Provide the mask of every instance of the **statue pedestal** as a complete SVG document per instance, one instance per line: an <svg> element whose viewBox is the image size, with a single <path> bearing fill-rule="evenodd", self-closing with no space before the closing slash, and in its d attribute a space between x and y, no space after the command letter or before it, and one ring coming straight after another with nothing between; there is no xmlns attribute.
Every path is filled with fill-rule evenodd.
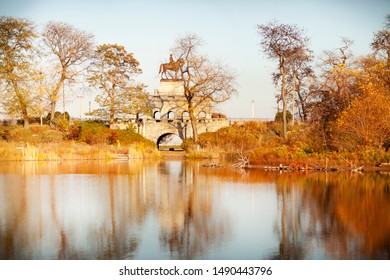
<svg viewBox="0 0 390 280"><path fill-rule="evenodd" d="M184 96L183 80L165 79L161 79L160 82L159 89L158 87L158 92L160 95L179 96Z"/></svg>

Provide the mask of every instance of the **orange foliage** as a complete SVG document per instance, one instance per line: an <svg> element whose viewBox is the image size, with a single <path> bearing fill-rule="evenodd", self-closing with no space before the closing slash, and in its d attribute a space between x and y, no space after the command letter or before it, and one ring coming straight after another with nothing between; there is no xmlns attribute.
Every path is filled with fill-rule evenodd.
<svg viewBox="0 0 390 280"><path fill-rule="evenodd" d="M351 150L356 148L356 146L365 146L382 147L390 138L390 97L389 90L383 79L386 71L385 65L381 63L368 62L368 58L362 62L364 67L368 67L368 69L363 69L361 72L357 73L356 82L361 92L360 96L355 98L351 103L340 115L336 122L335 135L336 133L335 142L336 146Z"/></svg>

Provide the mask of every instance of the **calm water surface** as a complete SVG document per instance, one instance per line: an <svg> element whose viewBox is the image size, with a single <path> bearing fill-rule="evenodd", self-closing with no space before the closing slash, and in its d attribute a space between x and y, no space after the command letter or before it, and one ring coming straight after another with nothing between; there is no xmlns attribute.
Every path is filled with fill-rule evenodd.
<svg viewBox="0 0 390 280"><path fill-rule="evenodd" d="M154 162L100 162L0 163L0 259L390 259L390 175L375 173L366 174L346 173L284 173L253 170L244 173L227 168L205 168L199 163L180 161Z"/></svg>

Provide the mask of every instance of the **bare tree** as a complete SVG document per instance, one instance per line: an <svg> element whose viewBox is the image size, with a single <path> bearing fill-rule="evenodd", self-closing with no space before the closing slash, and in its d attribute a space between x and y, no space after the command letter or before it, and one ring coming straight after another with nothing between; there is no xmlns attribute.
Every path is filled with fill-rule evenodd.
<svg viewBox="0 0 390 280"><path fill-rule="evenodd" d="M300 69L296 77L297 82L296 85L297 99L295 100L298 110L298 114L301 120L308 121L311 114L311 110L313 103L316 99L316 94L318 85L317 84L317 80L313 70L309 65L308 67L304 67Z"/></svg>
<svg viewBox="0 0 390 280"><path fill-rule="evenodd" d="M196 34L188 34L177 39L173 51L175 56L184 60L184 64L181 68L181 78L183 82L184 92L185 98L187 103L189 116L193 132L193 138L196 143L198 139L197 123L196 119L198 114L202 108L216 106L214 105L229 100L236 92L235 75L231 69L222 63L210 61L207 56L199 54L198 51L202 44L201 40Z"/></svg>
<svg viewBox="0 0 390 280"><path fill-rule="evenodd" d="M319 102L320 100L319 108L323 108L322 116L324 117L323 120L332 121L337 118L339 113L349 106L351 102L359 93L354 82L355 80L353 73L354 62L352 61L353 55L350 49L353 41L347 38L342 38L342 46L336 50L324 51L324 57L322 60L322 76L321 87L319 91Z"/></svg>
<svg viewBox="0 0 390 280"><path fill-rule="evenodd" d="M66 80L70 81L76 77L82 70L85 70L85 63L91 56L93 49L93 35L91 34L77 29L71 25L65 23L55 22L50 22L46 25L42 35L44 44L49 48L51 52L57 60L56 66L58 72L56 73L57 81L49 94L51 111L51 121L53 121L60 90Z"/></svg>
<svg viewBox="0 0 390 280"><path fill-rule="evenodd" d="M35 75L32 65L32 59L33 41L36 37L35 28L32 22L26 19L19 19L2 16L0 19L0 80L3 84L4 90L8 94L2 98L2 102L8 112L15 112L22 115L25 129L29 126L29 114L28 109L31 99L31 90L28 83L34 80L33 76Z"/></svg>
<svg viewBox="0 0 390 280"><path fill-rule="evenodd" d="M386 16L385 21L385 28L375 33L374 32L374 36L373 41L371 45L376 54L382 58L386 63L388 72L386 79L387 79L388 86L390 89L390 14Z"/></svg>
<svg viewBox="0 0 390 280"><path fill-rule="evenodd" d="M295 105L297 105L298 109L302 113L304 117L303 119L306 120L307 114L307 106L306 101L308 100L304 98L301 90L303 89L305 81L309 78L313 77L314 73L312 69L309 64L312 60L312 55L311 51L306 48L301 48L293 55L291 57L288 62L289 74L288 80L292 85L292 111L291 109L292 117L292 123L294 126L295 120Z"/></svg>
<svg viewBox="0 0 390 280"><path fill-rule="evenodd" d="M261 45L265 54L271 59L278 61L278 70L281 80L281 97L283 105L283 134L284 138L287 138L287 82L286 80L288 71L287 66L289 61L301 50L307 45L308 39L303 36L303 30L297 27L296 25L280 24L275 21L266 24L258 25L258 32L261 37Z"/></svg>

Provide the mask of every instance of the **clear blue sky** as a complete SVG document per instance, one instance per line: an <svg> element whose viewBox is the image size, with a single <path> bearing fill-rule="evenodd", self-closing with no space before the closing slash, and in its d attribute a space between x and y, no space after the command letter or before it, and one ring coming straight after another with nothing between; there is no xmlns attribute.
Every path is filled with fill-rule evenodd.
<svg viewBox="0 0 390 280"><path fill-rule="evenodd" d="M276 102L274 96L275 91L270 76L275 67L275 63L270 61L261 53L256 25L263 24L275 19L281 23L296 24L304 29L311 42L311 46L317 58L322 51L339 47L341 37L347 37L354 40L353 51L356 56L369 53L373 33L382 28L385 16L390 13L390 0L329 0L325 1L315 0L299 0L295 1L281 0L240 0L236 1L202 0L163 1L151 0L126 1L116 0L107 1L93 0L65 0L61 1L45 0L0 0L0 15L29 18L35 22L40 31L44 24L51 20L69 23L80 29L93 33L97 44L112 43L124 45L128 51L134 53L144 73L138 79L149 86L147 91L151 92L158 87L159 79L158 70L160 63L168 61L169 51L178 36L188 33L194 33L200 36L204 42L203 52L213 59L219 59L238 72L239 95L228 102L219 106L220 111L231 117L251 117L251 101L255 100L255 117L271 118L275 115ZM73 115L78 116L78 104L73 103ZM83 100L87 105L88 98Z"/></svg>

